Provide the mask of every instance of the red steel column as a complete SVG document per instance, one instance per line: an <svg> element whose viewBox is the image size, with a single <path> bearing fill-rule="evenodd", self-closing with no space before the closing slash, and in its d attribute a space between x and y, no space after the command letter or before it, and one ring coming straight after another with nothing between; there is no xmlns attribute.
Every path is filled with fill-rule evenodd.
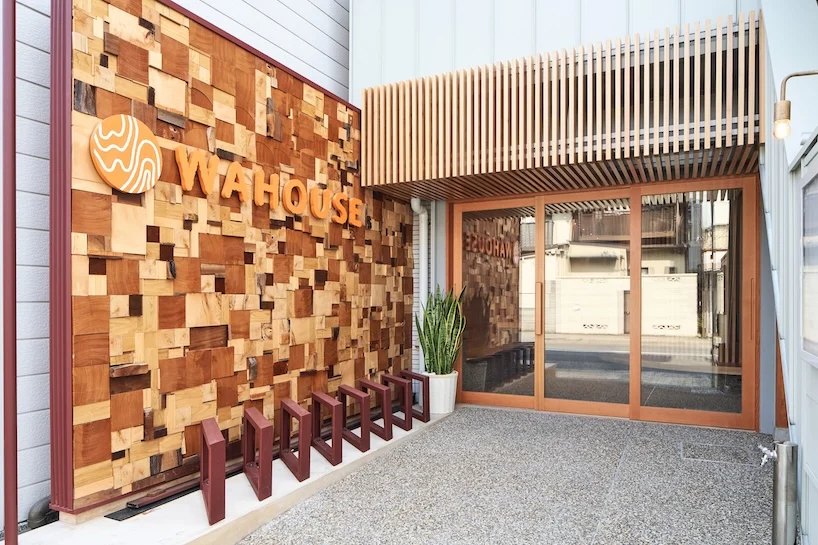
<svg viewBox="0 0 818 545"><path fill-rule="evenodd" d="M4 502L5 544L10 545L18 544L17 461L17 452L16 329L16 140L15 136L16 106L16 31L15 26L16 0L4 0L3 5L3 197L3 314L4 410Z"/></svg>

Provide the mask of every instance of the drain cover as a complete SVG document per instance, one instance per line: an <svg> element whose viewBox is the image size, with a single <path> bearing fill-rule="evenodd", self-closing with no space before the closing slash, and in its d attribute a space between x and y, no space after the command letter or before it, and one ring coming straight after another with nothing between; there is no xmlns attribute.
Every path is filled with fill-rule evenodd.
<svg viewBox="0 0 818 545"><path fill-rule="evenodd" d="M752 451L748 448L743 446L721 445L714 445L698 443L683 443L682 448L682 457L686 459L711 462L741 464L746 465L753 465Z"/></svg>

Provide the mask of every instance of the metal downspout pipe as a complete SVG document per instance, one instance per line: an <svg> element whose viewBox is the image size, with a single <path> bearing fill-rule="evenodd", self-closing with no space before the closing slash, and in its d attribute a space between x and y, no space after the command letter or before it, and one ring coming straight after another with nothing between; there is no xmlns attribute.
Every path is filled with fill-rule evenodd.
<svg viewBox="0 0 818 545"><path fill-rule="evenodd" d="M411 200L411 207L416 217L416 221L419 221L419 265L418 269L419 285L419 299L421 313L427 303L429 290L429 243L428 220L429 212L426 206L422 204L421 199L414 196ZM415 369L416 373L425 371L422 347L418 347L420 356L419 361L419 369ZM419 388L414 384L413 389L418 396Z"/></svg>

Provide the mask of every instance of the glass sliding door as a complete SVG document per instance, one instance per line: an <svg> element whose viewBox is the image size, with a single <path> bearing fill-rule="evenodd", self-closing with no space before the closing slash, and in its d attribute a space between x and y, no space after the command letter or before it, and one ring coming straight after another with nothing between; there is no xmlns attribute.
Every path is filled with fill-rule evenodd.
<svg viewBox="0 0 818 545"><path fill-rule="evenodd" d="M544 391L546 399L623 404L629 403L630 345L630 203L628 198L549 204L545 206L546 235L544 240L545 298L545 326Z"/></svg>
<svg viewBox="0 0 818 545"><path fill-rule="evenodd" d="M641 290L641 406L730 413L741 413L746 340L742 331L742 314L747 311L742 303L743 253L743 197L741 189L647 195L642 197Z"/></svg>
<svg viewBox="0 0 818 545"><path fill-rule="evenodd" d="M485 402L495 395L505 398L498 403L534 407L535 333L536 312L535 305L535 246L536 236L535 206L463 211L460 217L459 280L464 289L463 306L466 319L461 366L461 391L464 398L477 402Z"/></svg>
<svg viewBox="0 0 818 545"><path fill-rule="evenodd" d="M668 422L752 429L758 426L758 313L759 221L757 177L651 183L492 201L456 203L452 210L452 286L464 289L465 335L459 366L459 401L464 402Z"/></svg>

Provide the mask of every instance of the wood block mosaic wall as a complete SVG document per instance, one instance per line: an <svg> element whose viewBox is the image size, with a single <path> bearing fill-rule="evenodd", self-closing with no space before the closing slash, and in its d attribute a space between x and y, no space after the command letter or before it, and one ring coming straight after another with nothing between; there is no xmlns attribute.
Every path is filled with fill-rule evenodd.
<svg viewBox="0 0 818 545"><path fill-rule="evenodd" d="M464 308L467 324L464 334L464 355L468 358L519 341L520 322L519 317L520 278L518 261L520 236L520 219L515 217L483 218L481 213L466 212L463 216L463 264Z"/></svg>
<svg viewBox="0 0 818 545"><path fill-rule="evenodd" d="M201 421L215 416L228 442L228 458L237 457L243 408L254 405L280 429L280 401L288 397L303 404L313 390L332 392L360 377L395 372L410 365L412 290L412 213L408 203L386 199L360 188L360 112L249 52L170 7L154 0L73 0L72 217L73 427L74 509L92 505L197 472ZM154 188L140 194L127 194L104 183L92 162L88 141L102 120L120 114L136 117L155 134L163 167ZM261 195L270 198L292 181L364 201L360 228L352 225L353 212L342 218L295 212L234 193L227 199L220 194L232 167L252 193L260 181L274 185ZM216 189L207 194L198 182L186 191L175 154L180 145L185 158L198 150L217 163Z"/></svg>

